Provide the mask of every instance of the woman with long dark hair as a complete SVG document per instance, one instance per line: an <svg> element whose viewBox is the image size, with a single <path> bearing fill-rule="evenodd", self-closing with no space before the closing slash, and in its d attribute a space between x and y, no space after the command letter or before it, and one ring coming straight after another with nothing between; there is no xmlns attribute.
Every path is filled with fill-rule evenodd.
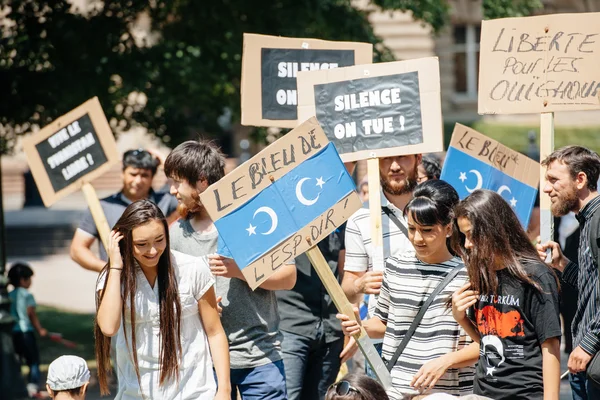
<svg viewBox="0 0 600 400"><path fill-rule="evenodd" d="M559 399L560 356L559 352L561 332L559 317L558 283L554 272L539 260L538 254L509 204L497 193L486 190L476 190L456 207L457 226L462 235L453 242L453 249L461 255L467 267L470 283L464 286L453 295L452 308L455 319L480 346L480 355L474 382L474 393L496 399ZM467 317L466 311L474 305L474 321Z"/></svg>
<svg viewBox="0 0 600 400"><path fill-rule="evenodd" d="M453 210L459 199L457 192L452 186L442 180L433 180L422 183L414 190L413 197L404 210L408 223L408 238L414 247L416 253L396 254L388 259L384 273L383 282L374 317L364 322L364 327L371 338L383 338L383 359L390 364L397 349L402 342L421 307L441 284L441 291L436 294L411 338L391 369L392 389L387 393L392 400L410 399L418 395L441 392L457 395L469 394L472 390L473 370L470 366L475 362L477 347L471 349L470 358L459 358L465 354L455 351L469 347L471 340L456 322L446 304L453 292L464 285L467 275L463 262L449 251L448 240L454 233ZM338 314L344 333L350 337L360 332L359 323L342 314Z"/></svg>
<svg viewBox="0 0 600 400"><path fill-rule="evenodd" d="M108 251L109 261L101 273L97 285L97 312L95 328L98 375L102 394L108 394L107 375L111 369L109 357L112 337L116 342L116 367L119 387L115 399L226 399L230 399L229 357L227 340L220 321L213 285L214 279L205 260L170 250L167 221L159 208L151 201L141 200L128 206L110 234ZM217 389L213 373L213 362L219 385Z"/></svg>

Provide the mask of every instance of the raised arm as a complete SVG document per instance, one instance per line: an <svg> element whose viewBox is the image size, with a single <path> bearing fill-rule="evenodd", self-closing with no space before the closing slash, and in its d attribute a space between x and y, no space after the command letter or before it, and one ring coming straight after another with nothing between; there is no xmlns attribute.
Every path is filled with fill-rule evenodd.
<svg viewBox="0 0 600 400"><path fill-rule="evenodd" d="M119 243L123 236L120 232L111 231L109 238L109 268L107 269L106 286L99 294L101 299L97 312L97 318L98 324L104 335L110 337L115 336L120 327L121 319L122 298L121 291L121 274L123 270L123 265L122 258L119 247Z"/></svg>

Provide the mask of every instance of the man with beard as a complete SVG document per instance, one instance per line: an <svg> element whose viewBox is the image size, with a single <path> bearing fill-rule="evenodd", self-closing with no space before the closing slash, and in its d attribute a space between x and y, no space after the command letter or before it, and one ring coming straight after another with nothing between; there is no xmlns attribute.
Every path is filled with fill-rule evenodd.
<svg viewBox="0 0 600 400"><path fill-rule="evenodd" d="M390 256L415 251L407 236L407 223L403 213L404 207L412 198L412 193L417 184L417 170L422 158L421 154L381 158L379 162L380 178L382 190L380 194L382 207L383 259L384 264ZM374 270L373 261L377 256L373 254L373 249L371 235L371 224L369 204L365 203L362 208L352 215L347 221L345 239L346 252L342 287L350 302L359 303L364 293L369 295L369 318L375 309L383 278L383 270ZM377 348L381 352L381 339L375 343ZM346 348L341 356L345 357L350 348Z"/></svg>
<svg viewBox="0 0 600 400"><path fill-rule="evenodd" d="M126 151L123 156L123 186L122 190L108 197L101 199L100 202L109 226L112 228L128 205L138 200L147 199L157 204L169 221L174 221L177 217L176 210L177 200L168 193L156 192L152 189L152 181L161 162L159 154L142 149ZM70 248L71 258L85 269L100 272L106 264L107 255L102 243L99 243L99 258L91 251L91 247L95 240L100 238L89 208L81 218L79 226L74 235Z"/></svg>
<svg viewBox="0 0 600 400"><path fill-rule="evenodd" d="M286 383L281 351L282 334L279 330L279 318L275 290L288 290L294 287L296 280L296 270L293 264L284 265L254 291L250 289L241 271L233 259L217 255L218 233L214 224L198 197L201 193L224 176L225 159L218 149L206 141L187 141L178 146L170 153L165 162L165 174L173 180L171 192L179 202L178 209L182 218L170 228L170 248L197 257L208 257L211 271L216 278L216 289L217 301L221 302L222 312L221 321L228 338L230 356L231 382L218 382L218 385L231 385L232 393L239 391L243 399L286 399Z"/></svg>
<svg viewBox="0 0 600 400"><path fill-rule="evenodd" d="M600 173L600 158L598 154L580 146L567 146L553 152L541 164L547 167L546 182L543 191L550 196L552 213L556 216L563 216L571 211L575 212L580 225L581 233L579 243L578 260L574 261L568 259L564 256L558 243L550 242L537 246L541 258L545 260L547 248L552 250L552 266L562 272L563 281L578 289L577 310L572 323L573 341L574 348L569 358L568 367L571 373L569 377L574 399L600 399L600 389L588 380L585 372L589 362L600 349L600 303L598 285L598 266L591 246L598 247L599 232L591 232L591 222L600 208L600 200L597 189L597 183Z"/></svg>

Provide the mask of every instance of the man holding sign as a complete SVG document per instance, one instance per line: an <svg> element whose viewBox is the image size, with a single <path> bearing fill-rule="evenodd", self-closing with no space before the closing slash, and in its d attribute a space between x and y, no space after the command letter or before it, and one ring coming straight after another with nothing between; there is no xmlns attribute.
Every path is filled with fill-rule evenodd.
<svg viewBox="0 0 600 400"><path fill-rule="evenodd" d="M294 264L286 264L253 292L234 260L217 254L229 255L224 248L218 249L219 233L216 226L199 199L200 194L224 176L224 157L217 148L207 142L187 141L177 147L170 153L165 162L165 172L174 182L170 192L177 197L182 218L170 228L172 249L198 257L208 256L211 270L216 279L216 295L220 298L223 310L221 320L229 341L232 391L239 390L244 399L286 399L286 383L281 351L281 334L279 330L279 317L274 290L292 289L296 281L296 272ZM243 227L235 226L233 228L249 234ZM261 234L260 227L255 225L255 234Z"/></svg>

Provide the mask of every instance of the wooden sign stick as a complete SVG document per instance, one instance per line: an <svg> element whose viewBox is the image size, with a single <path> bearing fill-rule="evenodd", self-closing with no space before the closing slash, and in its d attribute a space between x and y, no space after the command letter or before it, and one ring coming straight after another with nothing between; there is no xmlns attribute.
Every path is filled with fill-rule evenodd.
<svg viewBox="0 0 600 400"><path fill-rule="evenodd" d="M550 209L551 205L550 197L542 193L546 183L545 174L546 167L540 167L540 235L541 243L545 243L553 239L553 217ZM554 149L554 113L541 113L540 146L540 156L542 160L551 154ZM551 257L550 253L546 261L549 262Z"/></svg>
<svg viewBox="0 0 600 400"><path fill-rule="evenodd" d="M317 246L312 246L306 253L311 263L315 269L327 291L339 312L348 316L356 320L352 304L348 300L325 258ZM391 389L391 376L383 361L370 340L364 328L361 326L360 334L355 336L356 341L365 358L370 364L380 382L386 390ZM308 236L306 239L309 244L313 244Z"/></svg>
<svg viewBox="0 0 600 400"><path fill-rule="evenodd" d="M82 185L82 190L98 231L103 245L108 254L108 241L110 230L110 228L95 190L93 186L88 181Z"/></svg>
<svg viewBox="0 0 600 400"><path fill-rule="evenodd" d="M369 206L371 226L371 240L373 249L372 258L372 264L375 271L384 271L384 260L382 228L381 201L380 191L381 191L379 168L379 159L372 153L372 157L367 160L367 170L369 193Z"/></svg>

